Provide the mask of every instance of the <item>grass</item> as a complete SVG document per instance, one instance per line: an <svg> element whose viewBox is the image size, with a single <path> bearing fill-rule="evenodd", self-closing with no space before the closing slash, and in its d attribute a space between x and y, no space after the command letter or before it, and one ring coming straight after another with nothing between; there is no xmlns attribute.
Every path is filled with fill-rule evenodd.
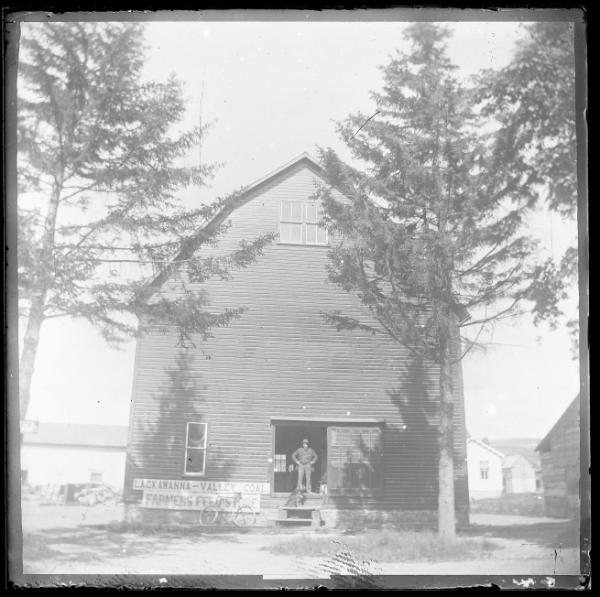
<svg viewBox="0 0 600 597"><path fill-rule="evenodd" d="M350 551L355 559L360 559L383 562L458 560L487 558L500 546L485 538L476 538L458 537L451 541L442 541L433 531L413 531L369 530L362 533L340 539L324 537L294 537L263 548L274 554L283 555L324 557L333 556L343 551Z"/></svg>
<svg viewBox="0 0 600 597"><path fill-rule="evenodd" d="M248 534L256 530L258 527L252 527L242 528L230 525L205 526L198 524L186 523L176 523L158 522L153 524L137 522L116 521L103 524L93 525L88 526L106 530L113 533L122 534L132 533L140 535L156 535L167 534L176 537L194 537L202 535L231 535Z"/></svg>
<svg viewBox="0 0 600 597"><path fill-rule="evenodd" d="M543 498L540 494L532 493L523 493L503 496L499 498L490 498L471 501L470 508L471 513L500 514L507 514L537 517L544 516L544 502Z"/></svg>

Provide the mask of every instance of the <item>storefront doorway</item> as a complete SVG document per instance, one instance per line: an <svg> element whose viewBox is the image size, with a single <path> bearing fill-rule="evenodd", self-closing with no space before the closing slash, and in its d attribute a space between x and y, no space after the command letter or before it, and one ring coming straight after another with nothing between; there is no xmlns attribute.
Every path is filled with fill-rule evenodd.
<svg viewBox="0 0 600 597"><path fill-rule="evenodd" d="M279 423L274 425L273 491L276 494L288 494L296 488L298 480L296 466L292 458L294 451L301 447L303 439L308 439L309 445L316 453L318 458L313 467L311 477L312 493L320 493L322 484L325 483L325 477L327 469L327 426L315 424Z"/></svg>
<svg viewBox="0 0 600 597"><path fill-rule="evenodd" d="M382 494L383 486L383 458L382 425L377 421L324 421L279 420L272 421L273 439L273 494L282 496L290 493L297 487L298 475L292 455L302 444L302 439L308 439L310 445L316 452L318 459L313 466L311 478L312 492L336 496L356 495L365 496Z"/></svg>

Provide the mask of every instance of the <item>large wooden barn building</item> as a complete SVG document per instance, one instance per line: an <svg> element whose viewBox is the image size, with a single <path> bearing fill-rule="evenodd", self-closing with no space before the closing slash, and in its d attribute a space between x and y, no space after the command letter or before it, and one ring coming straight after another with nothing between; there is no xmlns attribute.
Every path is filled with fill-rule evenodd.
<svg viewBox="0 0 600 597"><path fill-rule="evenodd" d="M544 496L545 511L548 516L564 518L578 516L580 507L580 443L581 439L580 424L580 395L577 395L555 424L536 448L540 455Z"/></svg>
<svg viewBox="0 0 600 597"><path fill-rule="evenodd" d="M247 311L229 326L213 330L213 337L197 343L197 349L178 349L176 331L152 326L138 338L125 481L125 497L129 518L197 520L201 509L217 495L239 493L259 512L258 523L272 522L297 482L292 455L306 438L318 456L312 475L313 494L309 501L327 524L344 524L344 520L396 518L407 523L428 524L435 523L438 485L438 366L416 360L411 353L385 335L356 331L338 331L324 322L323 313L337 310L377 325L356 297L327 282L328 232L317 225L319 207L313 198L317 186L323 182L321 168L305 153L245 189L242 203L231 216L229 229L214 251L225 254L236 248L242 239L250 240L262 234L277 233L277 238L257 261L228 280L210 280L203 285L215 310L245 306ZM461 373L458 364L454 370L456 507L458 520L465 520L468 506L465 428ZM177 293L177 285L167 281L159 293Z"/></svg>

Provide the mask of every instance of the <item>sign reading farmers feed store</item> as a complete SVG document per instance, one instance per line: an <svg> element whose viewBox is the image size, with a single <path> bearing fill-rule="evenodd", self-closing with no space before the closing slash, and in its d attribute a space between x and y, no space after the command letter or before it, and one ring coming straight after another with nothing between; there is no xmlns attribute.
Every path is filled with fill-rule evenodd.
<svg viewBox="0 0 600 597"><path fill-rule="evenodd" d="M143 491L141 506L147 508L187 510L201 510L218 497L228 497L232 498L237 494L241 494L241 499L244 504L249 505L256 511L260 511L260 494L268 494L271 486L267 483L237 482L222 482L179 480L133 479L133 489Z"/></svg>
<svg viewBox="0 0 600 597"><path fill-rule="evenodd" d="M202 510L208 505L215 502L216 497L234 498L234 494L205 494L191 493L183 491L176 493L172 491L156 490L144 490L141 505L144 508L148 508L174 510ZM260 494L241 494L241 503L250 507L256 512L260 511Z"/></svg>

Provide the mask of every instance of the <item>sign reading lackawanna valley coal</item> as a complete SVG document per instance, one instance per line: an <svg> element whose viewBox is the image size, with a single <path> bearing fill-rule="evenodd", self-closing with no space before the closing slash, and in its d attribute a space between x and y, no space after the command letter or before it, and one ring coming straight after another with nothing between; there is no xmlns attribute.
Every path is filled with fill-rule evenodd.
<svg viewBox="0 0 600 597"><path fill-rule="evenodd" d="M243 494L270 494L270 484L257 482L222 482L198 480L176 480L154 479L145 479L135 478L133 481L133 490L158 490L185 491L197 493L235 493L239 492Z"/></svg>
<svg viewBox="0 0 600 597"><path fill-rule="evenodd" d="M223 497L234 499L238 493L242 504L251 506L257 513L260 509L260 494L269 492L271 486L267 483L237 482L223 482L180 480L134 479L133 484L133 490L143 490L143 494L141 506L145 508L184 510L201 510L218 498Z"/></svg>

